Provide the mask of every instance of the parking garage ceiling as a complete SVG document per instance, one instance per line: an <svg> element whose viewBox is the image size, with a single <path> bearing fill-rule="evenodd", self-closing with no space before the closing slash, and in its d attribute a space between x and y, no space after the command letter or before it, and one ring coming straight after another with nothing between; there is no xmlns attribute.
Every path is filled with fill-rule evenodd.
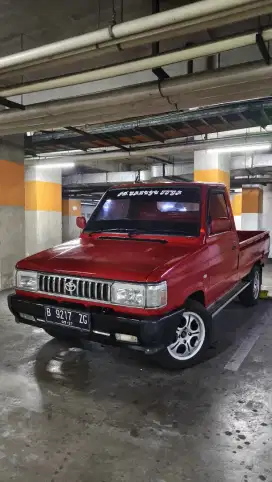
<svg viewBox="0 0 272 482"><path fill-rule="evenodd" d="M1 2L0 31L0 55L2 56L26 50L100 29L107 26L126 22L141 17L194 3L192 0L150 0L146 1L142 0L136 2L132 0L96 0L92 1L82 0L57 0L54 4L54 9L48 8L48 0L6 0ZM176 34L173 29L170 39L162 39L157 47L157 53L162 53L174 49L179 49L209 41L265 28L271 24L269 2L260 1L260 9L251 15L242 11L237 14L235 21L225 21L209 28L197 27L190 33L183 34L183 29ZM73 58L70 63L47 64L34 71L23 70L23 79L14 73L1 77L1 85L11 85L36 79L45 78L97 67L131 59L140 58L144 56L154 55L154 45L150 42L146 42L134 49L126 49L112 53L108 56L83 58L78 56Z"/></svg>
<svg viewBox="0 0 272 482"><path fill-rule="evenodd" d="M0 99L6 115L0 122L0 135L21 132L27 129L28 115L41 106L48 110L48 116L40 114L40 127L36 127L34 120L29 120L29 133L25 137L25 154L31 157L69 151L77 151L88 154L95 152L118 152L129 153L145 147L162 147L172 141L184 145L193 144L197 135L200 141L221 132L260 127L265 132L267 126L272 124L271 78L261 74L270 68L269 41L265 43L262 36L272 25L272 0L262 0L258 2L248 2L248 8L240 8L234 17L224 15L223 20L212 21L206 16L184 28L176 29L158 39L139 41L137 46L121 44L109 54L100 50L99 55L88 52L55 61L51 58L37 65L27 65L21 69L0 70L0 94L13 88L20 89L24 84L30 93ZM46 0L5 0L5 15L0 18L0 56L23 52L49 43L71 38L107 27L114 28L124 22L195 3L191 1L165 0L135 1L131 0L98 0L91 2L84 0L59 0L55 2L53 15ZM184 63L185 69L179 64L164 66L139 72L137 77L121 76L113 81L86 83L79 89L77 84L70 91L66 88L32 93L31 88L39 81L65 79L68 74L93 72L97 69L121 64L126 69L129 62L180 52L236 37L253 34L254 44L249 56L239 57L227 51L204 57L205 63L188 58ZM134 103L117 103L116 112L105 104L102 110L98 107L88 114L78 113L69 121L72 111L56 119L52 113L62 101L83 100L82 94L91 95L90 104L99 98L100 93L110 96L111 91L121 95L130 84L138 92L142 88L156 93L148 102L141 92L141 102L135 92ZM233 85L223 80L231 68L240 76L244 67L249 69L244 81ZM218 83L204 94L203 86L190 93L190 85L203 85L218 76ZM169 84L176 79L176 94L168 94ZM189 89L180 91L178 81L183 85L188 78ZM155 163L161 160L159 154L148 161ZM13 122L8 115L15 112L17 121ZM19 122L21 114L25 116L23 127ZM95 173L97 166L89 168ZM167 162L168 157L164 156L162 161ZM53 118L56 123L50 127ZM118 86L118 92L112 91ZM241 102L241 98L250 100Z"/></svg>
<svg viewBox="0 0 272 482"><path fill-rule="evenodd" d="M122 150L137 148L146 145L163 144L169 140L178 140L182 143L189 143L196 136L202 135L204 140L207 134L211 134L239 129L244 129L261 126L264 130L268 125L272 125L272 97L253 101L235 103L231 105L219 106L182 112L178 112L132 120L124 122L108 124L101 126L68 126L64 129L50 132L38 132L31 136L26 136L25 141L26 154L32 156L54 152L77 149L85 152L94 148L106 149L112 147Z"/></svg>

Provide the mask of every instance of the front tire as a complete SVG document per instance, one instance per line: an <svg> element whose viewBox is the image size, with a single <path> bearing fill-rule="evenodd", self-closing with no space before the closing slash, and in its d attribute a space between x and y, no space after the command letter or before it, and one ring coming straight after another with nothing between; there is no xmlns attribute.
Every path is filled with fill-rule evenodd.
<svg viewBox="0 0 272 482"><path fill-rule="evenodd" d="M211 344L212 321L212 317L201 303L190 299L186 304L185 311L181 317L179 326L176 330L172 343L155 356L156 361L164 368L173 369L181 369L190 367L200 362L203 358L205 353Z"/></svg>

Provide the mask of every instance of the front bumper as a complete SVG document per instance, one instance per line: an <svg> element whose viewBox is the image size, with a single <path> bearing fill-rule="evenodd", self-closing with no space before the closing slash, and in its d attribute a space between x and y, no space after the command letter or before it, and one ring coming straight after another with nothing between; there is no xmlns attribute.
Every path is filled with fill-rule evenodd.
<svg viewBox="0 0 272 482"><path fill-rule="evenodd" d="M75 343L82 339L113 345L126 345L132 348L144 351L148 354L151 354L161 350L168 345L174 340L177 327L179 325L183 310L175 311L160 318L151 316L139 319L128 317L110 310L105 310L106 312L99 308L90 307L88 310L84 305L74 304L70 302L60 302L50 299L39 299L34 301L33 299L12 294L8 296L8 301L9 309L15 317L17 323L22 323L50 330L51 329L61 337L61 334L68 334ZM79 311L91 314L91 328L90 332L83 331L54 323L45 322L45 305L53 305L68 309L76 309ZM137 336L138 343L121 342L116 340L116 333ZM21 315L26 315L34 318L30 319L26 319Z"/></svg>

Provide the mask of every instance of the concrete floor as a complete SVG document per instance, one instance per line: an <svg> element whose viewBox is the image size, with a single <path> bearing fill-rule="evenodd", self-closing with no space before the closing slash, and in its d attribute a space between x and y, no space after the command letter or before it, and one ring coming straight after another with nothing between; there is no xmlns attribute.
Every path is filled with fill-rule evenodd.
<svg viewBox="0 0 272 482"><path fill-rule="evenodd" d="M262 289L266 290L271 298L272 296L272 259L269 259L268 263L265 266L263 270L263 278Z"/></svg>
<svg viewBox="0 0 272 482"><path fill-rule="evenodd" d="M174 373L161 370L139 354L93 345L92 352L67 350L40 330L15 323L6 306L6 292L0 294L1 365L0 382L0 481L45 482L186 482L242 482L272 481L272 351L272 301L265 300L253 309L245 309L235 302L217 319L219 338L218 345L209 351L205 362L191 369ZM251 346L251 350L240 366L241 361Z"/></svg>

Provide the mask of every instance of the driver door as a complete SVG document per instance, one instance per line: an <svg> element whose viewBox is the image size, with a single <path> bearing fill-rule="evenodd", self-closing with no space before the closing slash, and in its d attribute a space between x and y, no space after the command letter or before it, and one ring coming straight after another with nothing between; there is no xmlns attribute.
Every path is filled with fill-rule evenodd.
<svg viewBox="0 0 272 482"><path fill-rule="evenodd" d="M238 244L236 231L234 229L224 190L211 189L208 198L208 210L207 217L208 231L207 242L209 254L208 257L209 261L208 274L209 303L214 302L234 286L237 280L238 270ZM221 232L215 234L211 232L212 221L218 220L229 220L229 228Z"/></svg>

